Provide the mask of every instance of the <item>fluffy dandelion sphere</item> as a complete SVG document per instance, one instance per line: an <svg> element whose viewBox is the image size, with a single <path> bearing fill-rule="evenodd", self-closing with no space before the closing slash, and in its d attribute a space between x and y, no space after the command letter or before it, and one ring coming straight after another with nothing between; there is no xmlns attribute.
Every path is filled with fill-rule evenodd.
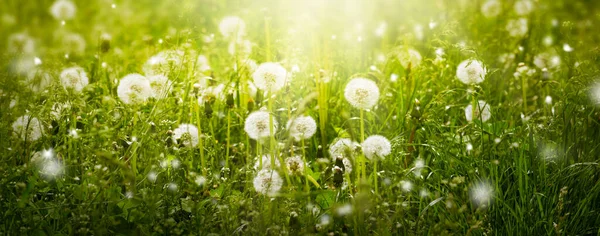
<svg viewBox="0 0 600 236"><path fill-rule="evenodd" d="M534 60L533 62L535 66L541 69L552 69L556 68L560 66L561 60L559 56L553 53L548 52L544 52L534 56Z"/></svg>
<svg viewBox="0 0 600 236"><path fill-rule="evenodd" d="M361 144L364 155L371 161L377 160L377 158L382 159L391 153L391 145L390 141L386 138L382 136L378 135L373 135L366 138L362 144Z"/></svg>
<svg viewBox="0 0 600 236"><path fill-rule="evenodd" d="M489 183L483 182L478 182L473 185L470 189L470 197L473 204L478 207L484 207L488 206L492 203L494 192L493 188Z"/></svg>
<svg viewBox="0 0 600 236"><path fill-rule="evenodd" d="M45 159L39 166L39 172L42 177L48 180L51 180L61 176L64 171L64 167L63 163L59 160L52 158L48 159Z"/></svg>
<svg viewBox="0 0 600 236"><path fill-rule="evenodd" d="M286 81L287 73L286 69L280 65L276 63L271 62L267 62L261 64L254 72L252 75L256 87L262 90L266 91L275 92L279 90L284 86Z"/></svg>
<svg viewBox="0 0 600 236"><path fill-rule="evenodd" d="M251 139L258 140L271 136L271 131L274 133L277 129L278 125L277 121L273 117L272 127L270 127L270 114L265 111L255 111L248 116L245 121L244 129Z"/></svg>
<svg viewBox="0 0 600 236"><path fill-rule="evenodd" d="M160 52L152 57L145 63L143 67L143 71L146 76L157 75L168 75L173 69L177 69L184 65L182 65L185 53L180 50L166 50Z"/></svg>
<svg viewBox="0 0 600 236"><path fill-rule="evenodd" d="M314 119L310 116L300 116L292 120L288 121L287 127L289 131L291 136L297 141L305 139L309 139L311 137L316 133L317 129L317 125Z"/></svg>
<svg viewBox="0 0 600 236"><path fill-rule="evenodd" d="M198 98L198 104L201 106L205 104L205 102L210 101L215 99L220 101L224 101L226 97L226 93L224 92L225 88L225 84L220 84L216 86L211 86L204 89L201 94Z"/></svg>
<svg viewBox="0 0 600 236"><path fill-rule="evenodd" d="M253 46L252 42L248 40L240 40L238 41L234 41L229 44L228 48L228 52L232 55L238 55L239 57L246 58L251 54Z"/></svg>
<svg viewBox="0 0 600 236"><path fill-rule="evenodd" d="M279 174L275 170L264 169L259 171L256 177L254 178L253 183L255 189L258 193L269 196L274 196L279 192L283 185L283 181Z"/></svg>
<svg viewBox="0 0 600 236"><path fill-rule="evenodd" d="M516 2L515 1L514 8L516 14L521 16L530 14L534 9L534 3L530 0L520 0Z"/></svg>
<svg viewBox="0 0 600 236"><path fill-rule="evenodd" d="M589 96L591 100L595 105L600 106L600 82L596 82L590 87L589 92Z"/></svg>
<svg viewBox="0 0 600 236"><path fill-rule="evenodd" d="M405 68L409 68L409 66L412 68L418 67L421 64L422 58L421 54L417 50L410 48L409 49L403 50L397 55L398 59L403 67Z"/></svg>
<svg viewBox="0 0 600 236"><path fill-rule="evenodd" d="M60 79L62 86L66 89L72 89L73 91L80 92L82 91L84 87L88 85L89 81L89 79L86 73L83 68L79 67L72 67L70 68L64 69L60 74Z"/></svg>
<svg viewBox="0 0 600 236"><path fill-rule="evenodd" d="M352 140L345 138L341 138L334 141L334 143L330 145L329 149L329 153L332 159L335 161L337 157L351 158L354 156L356 148L357 145Z"/></svg>
<svg viewBox="0 0 600 236"><path fill-rule="evenodd" d="M50 9L50 12L53 17L57 20L67 20L71 19L75 16L76 10L77 10L75 5L72 1L68 0L58 0L53 3L53 4Z"/></svg>
<svg viewBox="0 0 600 236"><path fill-rule="evenodd" d="M173 131L173 138L175 142L180 143L187 147L194 147L198 144L199 140L199 131L197 127L191 124L181 124L180 126Z"/></svg>
<svg viewBox="0 0 600 236"><path fill-rule="evenodd" d="M467 84L478 84L484 81L485 77L487 73L486 69L483 64L483 63L477 60L465 60L460 63L457 68L456 76L462 83Z"/></svg>
<svg viewBox="0 0 600 236"><path fill-rule="evenodd" d="M467 121L472 122L473 118L477 119L481 119L482 123L490 119L491 115L490 106L484 101L479 100L477 104L478 108L473 111L473 107L472 104L468 105L465 109L465 114Z"/></svg>
<svg viewBox="0 0 600 236"><path fill-rule="evenodd" d="M82 55L85 53L86 43L85 39L79 34L73 33L69 33L62 38L62 42L64 50L67 53L77 55Z"/></svg>
<svg viewBox="0 0 600 236"><path fill-rule="evenodd" d="M219 30L224 37L226 38L230 38L237 39L244 36L245 35L246 25L244 21L240 18L236 16L227 16L222 19L219 25Z"/></svg>
<svg viewBox="0 0 600 236"><path fill-rule="evenodd" d="M278 158L275 158L275 164L274 168L271 164L271 156L268 154L261 156L262 162L262 169L261 166L261 160L256 160L254 167L254 169L258 170L269 169L276 169L280 167L280 163Z"/></svg>
<svg viewBox="0 0 600 236"><path fill-rule="evenodd" d="M201 72L205 72L210 70L211 69L208 58L204 55L199 55L197 59L196 64L197 69Z"/></svg>
<svg viewBox="0 0 600 236"><path fill-rule="evenodd" d="M345 173L349 174L351 173L353 169L351 168L353 168L352 163L349 158L345 158L341 160L343 161L342 162L344 166L345 172Z"/></svg>
<svg viewBox="0 0 600 236"><path fill-rule="evenodd" d="M117 94L123 103L128 104L137 104L145 102L149 98L153 96L153 90L147 78L139 74L129 74L124 77L120 80L119 85L117 89Z"/></svg>
<svg viewBox="0 0 600 236"><path fill-rule="evenodd" d="M376 83L371 80L363 78L355 78L350 81L346 86L344 92L345 99L353 106L356 108L365 110L373 107L377 102L379 98L380 94L379 89L376 84Z"/></svg>
<svg viewBox="0 0 600 236"><path fill-rule="evenodd" d="M526 35L529 29L528 26L528 20L525 18L518 18L520 19L516 19L508 21L506 28L510 36L515 37L522 37Z"/></svg>
<svg viewBox="0 0 600 236"><path fill-rule="evenodd" d="M33 38L32 38L28 35L24 33L15 33L17 34L13 34L8 37L7 45L7 49L8 53L22 54L26 55L30 55L34 53L35 51L35 43Z"/></svg>
<svg viewBox="0 0 600 236"><path fill-rule="evenodd" d="M13 130L18 137L25 141L33 141L37 140L43 136L43 125L37 118L26 115L18 118L12 125Z"/></svg>
<svg viewBox="0 0 600 236"><path fill-rule="evenodd" d="M487 18L492 18L497 16L501 13L502 9L502 6L500 1L496 0L487 0L481 7L481 13Z"/></svg>
<svg viewBox="0 0 600 236"><path fill-rule="evenodd" d="M166 76L162 75L153 75L148 77L147 78L149 82L149 83L152 90L153 97L160 99L164 98L169 94L172 84L168 78Z"/></svg>
<svg viewBox="0 0 600 236"><path fill-rule="evenodd" d="M288 157L285 162L286 162L286 166L289 171L293 174L300 175L304 173L304 163L301 156L297 155L296 156Z"/></svg>

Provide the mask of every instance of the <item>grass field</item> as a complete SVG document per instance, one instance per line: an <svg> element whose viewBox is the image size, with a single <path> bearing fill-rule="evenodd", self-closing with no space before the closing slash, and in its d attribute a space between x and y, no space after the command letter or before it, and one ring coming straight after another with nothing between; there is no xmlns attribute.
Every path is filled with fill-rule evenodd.
<svg viewBox="0 0 600 236"><path fill-rule="evenodd" d="M1 0L0 13L0 235L532 235L600 235L600 27L600 3L590 0L261 0Z"/></svg>

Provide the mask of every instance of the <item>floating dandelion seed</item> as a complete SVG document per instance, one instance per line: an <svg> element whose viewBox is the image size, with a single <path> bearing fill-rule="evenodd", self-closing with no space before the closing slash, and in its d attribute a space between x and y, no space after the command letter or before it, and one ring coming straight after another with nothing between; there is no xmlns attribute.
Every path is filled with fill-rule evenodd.
<svg viewBox="0 0 600 236"><path fill-rule="evenodd" d="M526 35L528 31L528 20L525 18L520 18L518 19L514 19L507 22L506 29L511 37L522 37Z"/></svg>
<svg viewBox="0 0 600 236"><path fill-rule="evenodd" d="M482 62L475 60L465 60L460 63L457 68L456 76L462 83L467 84L478 84L484 81L487 71Z"/></svg>
<svg viewBox="0 0 600 236"><path fill-rule="evenodd" d="M286 162L286 166L287 168L292 174L301 175L304 173L304 163L301 156L297 155L296 156L288 157L285 162ZM264 161L263 164L264 166Z"/></svg>
<svg viewBox="0 0 600 236"><path fill-rule="evenodd" d="M485 207L489 206L492 202L494 193L494 189L493 188L489 183L483 181L481 182L475 183L470 189L470 197L473 204L477 207Z"/></svg>
<svg viewBox="0 0 600 236"><path fill-rule="evenodd" d="M13 130L18 137L25 141L33 141L37 140L43 136L43 125L37 118L26 115L18 118L12 125Z"/></svg>
<svg viewBox="0 0 600 236"><path fill-rule="evenodd" d="M502 9L502 6L500 1L496 0L487 0L481 7L481 12L485 18L492 18L497 16L501 13Z"/></svg>
<svg viewBox="0 0 600 236"><path fill-rule="evenodd" d="M173 131L173 138L175 142L180 143L187 147L196 147L199 141L199 131L197 127L191 124L181 124L180 126Z"/></svg>
<svg viewBox="0 0 600 236"><path fill-rule="evenodd" d="M422 58L421 54L417 50L410 48L406 49L402 49L398 55L397 56L397 57L401 64L404 68L409 68L409 67L413 68L417 67L421 64Z"/></svg>
<svg viewBox="0 0 600 236"><path fill-rule="evenodd" d="M167 97L170 92L172 85L171 81L165 76L163 75L151 75L153 76L148 76L147 79L152 90L152 94L154 98L161 99Z"/></svg>
<svg viewBox="0 0 600 236"><path fill-rule="evenodd" d="M349 139L345 138L340 138L336 140L330 145L329 149L329 153L332 159L335 161L337 157L341 156L345 158L353 158L355 154L356 147L356 143Z"/></svg>
<svg viewBox="0 0 600 236"><path fill-rule="evenodd" d="M66 89L71 89L76 92L81 92L85 86L87 86L89 82L89 78L83 68L79 67L72 67L63 70L60 74L60 79L62 86Z"/></svg>
<svg viewBox="0 0 600 236"><path fill-rule="evenodd" d="M146 102L147 99L153 96L153 91L150 83L147 78L139 74L129 74L122 78L119 83L117 90L117 94L121 101L126 104L138 104Z"/></svg>
<svg viewBox="0 0 600 236"><path fill-rule="evenodd" d="M265 111L255 111L248 116L245 121L244 129L247 134L251 138L255 140L259 140L265 138L270 137L272 129L273 134L277 129L278 125L277 121L273 118L273 125L274 126L270 127L270 114Z"/></svg>
<svg viewBox="0 0 600 236"><path fill-rule="evenodd" d="M266 91L275 92L279 90L284 86L286 81L287 73L286 69L280 65L276 63L271 62L267 62L261 64L254 72L252 75L254 82L255 86L260 89Z"/></svg>
<svg viewBox="0 0 600 236"><path fill-rule="evenodd" d="M50 9L50 12L53 17L57 20L62 20L60 21L72 19L75 15L76 11L77 10L75 5L72 1L68 0L58 0L53 3L53 4Z"/></svg>
<svg viewBox="0 0 600 236"><path fill-rule="evenodd" d="M391 153L391 145L390 141L386 138L382 136L378 135L372 135L365 139L363 143L361 144L363 152L366 158L372 161L379 159L383 159Z"/></svg>
<svg viewBox="0 0 600 236"><path fill-rule="evenodd" d="M276 169L280 167L280 163L278 158L275 158L275 167L272 167L271 164L271 155L267 154L261 156L262 159L262 168L260 168L260 162L261 160L256 160L254 167L254 169L258 170L271 169Z"/></svg>
<svg viewBox="0 0 600 236"><path fill-rule="evenodd" d="M264 169L259 171L256 177L254 178L253 183L255 189L258 193L269 196L274 196L279 192L283 185L283 181L279 174L275 170Z"/></svg>
<svg viewBox="0 0 600 236"><path fill-rule="evenodd" d="M238 39L244 36L245 36L246 25L244 21L240 18L236 16L227 16L222 19L219 25L219 30L221 33L225 38L234 39Z"/></svg>
<svg viewBox="0 0 600 236"><path fill-rule="evenodd" d="M314 119L310 116L299 116L292 120L288 121L287 128L289 131L291 136L297 141L303 140L304 139L308 139L314 135L317 129L317 125Z"/></svg>
<svg viewBox="0 0 600 236"><path fill-rule="evenodd" d="M353 106L356 108L365 110L371 108L376 105L380 95L379 89L376 84L376 83L371 80L363 78L353 78L346 86L344 92L345 99Z"/></svg>
<svg viewBox="0 0 600 236"><path fill-rule="evenodd" d="M469 123L470 122L474 119L473 118L477 119L481 119L482 123L490 119L491 118L491 114L490 107L485 101L480 100L477 104L478 108L473 111L473 107L470 103L465 109L465 113L466 119Z"/></svg>

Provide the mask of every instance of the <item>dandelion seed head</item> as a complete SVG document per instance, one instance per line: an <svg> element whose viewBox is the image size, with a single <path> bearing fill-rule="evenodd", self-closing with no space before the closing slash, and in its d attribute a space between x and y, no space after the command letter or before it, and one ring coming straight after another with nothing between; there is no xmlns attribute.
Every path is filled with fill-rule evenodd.
<svg viewBox="0 0 600 236"><path fill-rule="evenodd" d="M239 40L230 42L228 49L229 54L234 55L236 55L242 58L247 58L252 53L253 43L249 40L243 39L245 40Z"/></svg>
<svg viewBox="0 0 600 236"><path fill-rule="evenodd" d="M182 65L185 53L180 50L166 50L158 53L147 60L142 69L146 76L159 75L168 75L173 69L177 69Z"/></svg>
<svg viewBox="0 0 600 236"><path fill-rule="evenodd" d="M278 158L275 158L275 167L272 167L271 160L271 156L268 154L266 154L261 156L262 160L262 168L260 168L260 159L256 160L254 167L254 169L258 170L271 169L276 169L280 167L280 163Z"/></svg>
<svg viewBox="0 0 600 236"><path fill-rule="evenodd" d="M470 197L473 204L477 207L485 207L489 206L492 202L494 194L494 190L493 188L489 183L482 181L483 182L478 182L474 184L470 187Z"/></svg>
<svg viewBox="0 0 600 236"><path fill-rule="evenodd" d="M277 129L278 124L275 118L273 116L272 123L273 127L270 127L270 114L265 111L254 111L246 118L244 128L245 132L247 133L249 137L255 140L259 140L265 138L270 137L271 133L275 133Z"/></svg>
<svg viewBox="0 0 600 236"><path fill-rule="evenodd" d="M172 192L177 192L178 190L178 185L176 183L170 182L172 183L167 184L167 189Z"/></svg>
<svg viewBox="0 0 600 236"><path fill-rule="evenodd" d="M317 125L314 119L310 116L299 116L294 119L289 121L288 120L287 128L289 131L291 136L297 141L311 138L315 134L317 129Z"/></svg>
<svg viewBox="0 0 600 236"><path fill-rule="evenodd" d="M18 118L13 122L12 127L15 134L21 139L25 141L33 141L37 140L42 137L44 133L43 130L43 126L42 122L37 119L38 118L27 116L29 115L25 115Z"/></svg>
<svg viewBox="0 0 600 236"><path fill-rule="evenodd" d="M69 0L56 0L50 8L50 12L53 17L57 20L62 20L60 21L72 19L75 16L77 8L73 2Z"/></svg>
<svg viewBox="0 0 600 236"><path fill-rule="evenodd" d="M235 16L228 16L223 18L219 24L219 30L224 37L230 39L237 39L242 37L245 36L246 32L246 25L244 21L239 17Z"/></svg>
<svg viewBox="0 0 600 236"><path fill-rule="evenodd" d="M600 81L597 81L590 86L589 92L589 96L591 100L595 105L600 106Z"/></svg>
<svg viewBox="0 0 600 236"><path fill-rule="evenodd" d="M281 189L283 185L283 180L277 172L273 170L268 169L264 169L259 171L253 181L253 185L256 191L261 194L269 196L275 196Z"/></svg>
<svg viewBox="0 0 600 236"><path fill-rule="evenodd" d="M473 145L471 143L467 143L466 145L466 149L468 153L469 152L473 150Z"/></svg>
<svg viewBox="0 0 600 236"><path fill-rule="evenodd" d="M456 73L457 78L464 84L478 84L484 81L487 71L482 62L477 60L464 60L458 65Z"/></svg>
<svg viewBox="0 0 600 236"><path fill-rule="evenodd" d="M148 98L153 97L153 90L148 79L140 74L129 74L121 79L117 88L117 94L119 98L123 103L128 104L140 104L146 102Z"/></svg>
<svg viewBox="0 0 600 236"><path fill-rule="evenodd" d="M551 95L550 97L549 95L545 97L545 102L547 105L551 105L553 101Z"/></svg>
<svg viewBox="0 0 600 236"><path fill-rule="evenodd" d="M406 192L410 192L412 190L413 186L412 182L405 180L403 180L399 182L400 186L402 190L402 191Z"/></svg>
<svg viewBox="0 0 600 236"><path fill-rule="evenodd" d="M86 42L84 38L80 34L72 33L68 33L62 38L62 42L64 50L67 54L72 55L84 55L86 46Z"/></svg>
<svg viewBox="0 0 600 236"><path fill-rule="evenodd" d="M158 176L156 172L152 171L148 173L147 178L150 182L155 183L157 179Z"/></svg>
<svg viewBox="0 0 600 236"><path fill-rule="evenodd" d="M348 215L352 214L353 210L353 208L351 204L347 203L343 205L336 208L335 213L340 217L348 216Z"/></svg>
<svg viewBox="0 0 600 236"><path fill-rule="evenodd" d="M564 45L563 43L563 50L566 52L572 52L574 50L570 45L565 43Z"/></svg>
<svg viewBox="0 0 600 236"><path fill-rule="evenodd" d="M329 149L329 153L331 157L334 161L339 156L341 156L345 158L353 158L355 154L356 146L356 145L352 140L345 138L340 138L336 140L330 145Z"/></svg>
<svg viewBox="0 0 600 236"><path fill-rule="evenodd" d="M66 89L71 89L76 92L81 92L85 86L87 86L89 82L89 78L83 68L79 67L72 67L63 70L60 74L60 79L62 86Z"/></svg>
<svg viewBox="0 0 600 236"><path fill-rule="evenodd" d="M517 15L522 16L530 14L534 9L534 3L530 0L520 0L514 3L514 10Z"/></svg>
<svg viewBox="0 0 600 236"><path fill-rule="evenodd" d="M525 18L521 18L517 19L509 20L506 26L506 29L511 37L522 37L526 35L529 29L528 24L528 20Z"/></svg>
<svg viewBox="0 0 600 236"><path fill-rule="evenodd" d="M286 159L286 166L287 168L292 174L301 175L304 173L304 163L301 156L297 155L293 156Z"/></svg>
<svg viewBox="0 0 600 236"><path fill-rule="evenodd" d="M7 49L8 53L18 54L31 55L35 52L35 43L33 39L28 34L24 33L16 33L9 36L7 42Z"/></svg>
<svg viewBox="0 0 600 236"><path fill-rule="evenodd" d="M205 72L210 70L211 69L210 64L208 58L204 55L199 55L197 58L196 65L197 69L201 72Z"/></svg>
<svg viewBox="0 0 600 236"><path fill-rule="evenodd" d="M197 176L194 181L197 185L201 187L202 186L204 186L207 180L206 179L204 176Z"/></svg>
<svg viewBox="0 0 600 236"><path fill-rule="evenodd" d="M367 138L364 141L361 145L365 157L372 161L379 159L383 159L391 153L391 145L390 141L386 138L382 136L378 135L372 135Z"/></svg>
<svg viewBox="0 0 600 236"><path fill-rule="evenodd" d="M489 18L497 17L501 12L502 10L502 6L500 1L496 0L489 0L482 4L481 8L481 12L484 17Z"/></svg>
<svg viewBox="0 0 600 236"><path fill-rule="evenodd" d="M64 171L64 167L62 162L58 159L50 158L51 159L46 159L41 163L39 172L43 178L47 180L51 180L56 178L62 175Z"/></svg>
<svg viewBox="0 0 600 236"><path fill-rule="evenodd" d="M476 119L481 119L482 123L490 119L491 117L491 113L490 106L485 101L479 100L477 104L478 108L473 111L473 107L470 103L465 109L465 115L466 119L468 122L472 122L474 117Z"/></svg>
<svg viewBox="0 0 600 236"><path fill-rule="evenodd" d="M198 145L199 139L199 132L198 128L194 125L190 124L180 124L179 127L174 130L173 131L173 138L175 142L180 143L187 147L195 147Z"/></svg>
<svg viewBox="0 0 600 236"><path fill-rule="evenodd" d="M375 106L379 98L380 94L379 89L375 82L371 80L363 78L353 78L346 86L344 92L345 99L353 106L356 108L365 110L370 109Z"/></svg>
<svg viewBox="0 0 600 236"><path fill-rule="evenodd" d="M167 97L170 92L171 88L173 84L166 76L162 75L152 75L147 77L146 77L152 90L152 97L154 97L158 99L161 99Z"/></svg>
<svg viewBox="0 0 600 236"><path fill-rule="evenodd" d="M422 58L421 54L417 50L410 48L406 49L402 49L398 55L397 56L397 57L401 64L404 68L409 68L409 67L413 68L417 67L421 64Z"/></svg>
<svg viewBox="0 0 600 236"><path fill-rule="evenodd" d="M264 91L269 91L273 93L281 89L285 84L287 76L287 70L280 65L276 63L271 62L267 62L262 64L253 72L252 76L256 87Z"/></svg>
<svg viewBox="0 0 600 236"><path fill-rule="evenodd" d="M556 68L560 65L561 61L559 56L553 53L548 52L544 52L534 56L534 62L533 60L534 65L541 69L552 69Z"/></svg>

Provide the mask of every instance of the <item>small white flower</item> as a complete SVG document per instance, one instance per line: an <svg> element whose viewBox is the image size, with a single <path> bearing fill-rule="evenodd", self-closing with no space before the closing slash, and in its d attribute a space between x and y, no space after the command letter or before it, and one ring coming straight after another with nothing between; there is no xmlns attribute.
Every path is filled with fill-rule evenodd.
<svg viewBox="0 0 600 236"><path fill-rule="evenodd" d="M260 89L266 91L275 92L281 89L285 84L287 76L287 70L280 65L276 63L271 62L267 62L261 64L254 72L252 75L254 82L255 86Z"/></svg>
<svg viewBox="0 0 600 236"><path fill-rule="evenodd" d="M71 19L75 16L76 10L77 10L75 5L72 1L68 0L58 0L53 3L53 4L50 9L50 12L53 17L57 20L67 20Z"/></svg>
<svg viewBox="0 0 600 236"><path fill-rule="evenodd" d="M279 174L275 170L264 169L259 171L256 177L254 178L253 183L255 189L258 193L269 196L275 196L279 192L283 185L283 181Z"/></svg>
<svg viewBox="0 0 600 236"><path fill-rule="evenodd" d="M355 153L356 148L356 144L351 140L346 138L340 138L336 140L329 146L329 151L331 158L335 161L337 157L342 156L340 157L349 158L353 158Z"/></svg>
<svg viewBox="0 0 600 236"><path fill-rule="evenodd" d="M301 156L297 155L296 156L288 157L285 162L286 162L286 166L287 168L292 174L301 175L304 173L304 163Z"/></svg>
<svg viewBox="0 0 600 236"><path fill-rule="evenodd" d="M43 125L37 118L26 115L18 118L12 125L13 130L18 137L25 141L33 141L37 140L42 137L44 133L43 130Z"/></svg>
<svg viewBox="0 0 600 236"><path fill-rule="evenodd" d="M258 170L269 169L276 169L280 167L280 163L278 158L274 158L275 166L276 167L272 167L271 161L271 156L268 154L260 156L262 160L257 160L256 161L254 167L254 169ZM261 162L262 161L262 169L260 161Z"/></svg>
<svg viewBox="0 0 600 236"><path fill-rule="evenodd" d="M507 22L506 29L511 37L522 37L526 35L529 29L528 26L528 20L525 18L521 18L517 19L514 19Z"/></svg>
<svg viewBox="0 0 600 236"><path fill-rule="evenodd" d="M467 84L477 84L483 82L487 73L487 71L482 62L475 60L465 60L460 63L457 68L456 76L462 83Z"/></svg>
<svg viewBox="0 0 600 236"><path fill-rule="evenodd" d="M222 19L219 25L219 29L221 33L225 38L229 38L236 39L243 37L245 35L246 25L244 21L240 18L236 16L227 16Z"/></svg>
<svg viewBox="0 0 600 236"><path fill-rule="evenodd" d="M292 120L288 121L287 128L289 131L291 136L297 141L304 139L308 139L314 135L317 130L317 125L314 119L310 116L299 116Z"/></svg>
<svg viewBox="0 0 600 236"><path fill-rule="evenodd" d="M199 131L197 127L191 124L181 124L180 126L173 131L173 138L175 142L180 143L187 147L196 147L199 141Z"/></svg>
<svg viewBox="0 0 600 236"><path fill-rule="evenodd" d="M128 104L138 104L143 103L149 98L153 96L153 91L151 87L150 82L143 76L139 74L129 74L122 78L119 83L117 90L117 94L123 103Z"/></svg>
<svg viewBox="0 0 600 236"><path fill-rule="evenodd" d="M493 198L494 194L494 190L492 186L488 183L483 181L481 182L475 183L470 189L470 194L471 200L475 206L480 207L485 207L492 203Z"/></svg>
<svg viewBox="0 0 600 236"><path fill-rule="evenodd" d="M533 10L534 9L534 5L532 1L528 0L520 0L516 2L515 1L514 9L516 14L520 16L526 15L530 14Z"/></svg>
<svg viewBox="0 0 600 236"><path fill-rule="evenodd" d="M397 57L401 64L404 68L410 68L408 67L414 68L419 66L422 60L422 56L421 55L417 50L410 48L406 49L402 49L398 55L397 56Z"/></svg>
<svg viewBox="0 0 600 236"><path fill-rule="evenodd" d="M254 111L246 118L244 128L245 132L247 133L249 137L255 140L259 140L271 136L271 133L275 133L277 129L278 125L277 121L273 116L272 121L272 126L270 126L270 113L263 111Z"/></svg>
<svg viewBox="0 0 600 236"><path fill-rule="evenodd" d="M82 91L84 87L88 85L89 81L89 79L86 73L83 68L79 67L72 67L63 70L60 75L60 79L62 86L66 89L73 89L73 91L80 92Z"/></svg>
<svg viewBox="0 0 600 236"><path fill-rule="evenodd" d="M471 122L475 116L475 119L480 119L480 117L483 123L491 118L491 114L490 107L485 101L480 100L477 105L478 107L473 112L473 108L472 104L469 104L465 109L465 114L467 121Z"/></svg>
<svg viewBox="0 0 600 236"><path fill-rule="evenodd" d="M365 110L370 109L377 104L380 94L379 89L375 82L371 80L363 78L353 78L346 86L344 92L344 97L350 104L356 108Z"/></svg>
<svg viewBox="0 0 600 236"><path fill-rule="evenodd" d="M361 144L363 152L366 158L372 161L379 159L383 159L391 153L391 145L390 141L386 138L382 136L378 135L372 135L365 139L363 143Z"/></svg>
<svg viewBox="0 0 600 236"><path fill-rule="evenodd" d="M165 76L163 75L153 75L147 77L149 83L152 90L153 97L160 99L167 97L170 92L172 85L171 81Z"/></svg>
<svg viewBox="0 0 600 236"><path fill-rule="evenodd" d="M502 6L500 1L496 0L489 0L482 4L481 9L482 14L487 18L492 18L497 16L501 13L502 9Z"/></svg>

